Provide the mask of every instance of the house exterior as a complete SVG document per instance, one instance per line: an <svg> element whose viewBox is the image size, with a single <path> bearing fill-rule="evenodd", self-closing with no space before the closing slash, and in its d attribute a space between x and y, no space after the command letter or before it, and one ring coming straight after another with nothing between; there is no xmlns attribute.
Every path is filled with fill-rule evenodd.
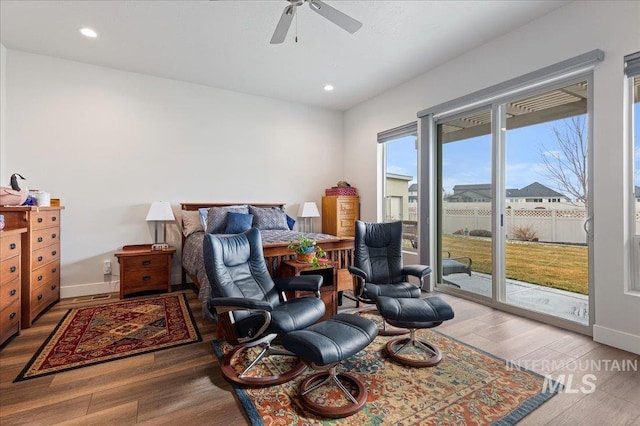
<svg viewBox="0 0 640 426"><path fill-rule="evenodd" d="M506 189L506 196L508 203L550 203L571 202L570 198L538 182L535 182L520 189ZM443 199L448 202L462 202L466 203L473 202L490 202L492 198L491 193L491 184L471 184L469 185L455 185L453 189L453 194Z"/></svg>
<svg viewBox="0 0 640 426"><path fill-rule="evenodd" d="M409 194L408 189L409 187L408 182L414 179L412 176L389 173L386 173L386 179L385 216L385 221L406 220L409 215L408 204Z"/></svg>

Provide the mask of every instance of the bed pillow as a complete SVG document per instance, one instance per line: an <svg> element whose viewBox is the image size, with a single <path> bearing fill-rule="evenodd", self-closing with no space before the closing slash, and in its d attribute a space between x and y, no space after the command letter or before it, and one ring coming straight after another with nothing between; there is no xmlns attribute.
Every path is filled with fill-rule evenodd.
<svg viewBox="0 0 640 426"><path fill-rule="evenodd" d="M227 216L229 212L241 213L245 214L249 213L248 205L235 205L233 206L210 207L208 212L207 221L206 232L213 234L221 234L225 232L227 223Z"/></svg>
<svg viewBox="0 0 640 426"><path fill-rule="evenodd" d="M263 230L289 230L286 217L286 213L279 207L268 207L264 208L252 206L249 206L249 213L253 214L254 217L253 226Z"/></svg>
<svg viewBox="0 0 640 426"><path fill-rule="evenodd" d="M187 211L185 210L181 212L183 230L182 231L184 236L187 237L193 233L204 230L200 221L200 216L198 211Z"/></svg>
<svg viewBox="0 0 640 426"><path fill-rule="evenodd" d="M199 208L198 210L200 223L203 230L205 230L207 227L208 214L209 208Z"/></svg>
<svg viewBox="0 0 640 426"><path fill-rule="evenodd" d="M238 213L234 212L229 212L227 215L227 219L226 223L225 234L238 234L244 232L248 230L252 227L253 217L255 217L251 214Z"/></svg>
<svg viewBox="0 0 640 426"><path fill-rule="evenodd" d="M296 221L291 216L287 215L286 214L286 219L289 230L293 230L294 226Z"/></svg>

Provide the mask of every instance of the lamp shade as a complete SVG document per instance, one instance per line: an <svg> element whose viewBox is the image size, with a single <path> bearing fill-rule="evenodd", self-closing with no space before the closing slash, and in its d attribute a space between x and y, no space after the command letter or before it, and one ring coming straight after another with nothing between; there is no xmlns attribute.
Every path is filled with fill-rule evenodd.
<svg viewBox="0 0 640 426"><path fill-rule="evenodd" d="M170 203L165 201L153 201L146 217L146 221L174 221L175 219Z"/></svg>
<svg viewBox="0 0 640 426"><path fill-rule="evenodd" d="M315 202L305 202L300 205L300 207L297 216L303 218L320 217L320 214L317 207Z"/></svg>

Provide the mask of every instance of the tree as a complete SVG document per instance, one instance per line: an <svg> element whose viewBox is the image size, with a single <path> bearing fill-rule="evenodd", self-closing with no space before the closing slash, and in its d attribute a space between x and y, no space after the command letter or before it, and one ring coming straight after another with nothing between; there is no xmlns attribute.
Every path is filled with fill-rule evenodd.
<svg viewBox="0 0 640 426"><path fill-rule="evenodd" d="M559 150L555 151L549 150L542 144L541 149L541 155L545 169L544 175L554 183L557 190L570 196L573 200L587 203L587 166L588 144L587 136L585 132L585 115L571 117L563 121L563 126L553 126L552 130L557 142Z"/></svg>

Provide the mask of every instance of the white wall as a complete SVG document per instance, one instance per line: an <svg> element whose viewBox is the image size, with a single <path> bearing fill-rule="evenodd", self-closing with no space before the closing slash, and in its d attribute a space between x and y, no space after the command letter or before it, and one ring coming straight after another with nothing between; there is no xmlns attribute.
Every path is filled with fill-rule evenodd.
<svg viewBox="0 0 640 426"><path fill-rule="evenodd" d="M6 142L6 127L7 129L6 115L6 49L4 45L0 44L0 184L10 177L8 176L6 170L6 148L5 150Z"/></svg>
<svg viewBox="0 0 640 426"><path fill-rule="evenodd" d="M623 56L640 50L640 2L577 2L572 3L517 30L476 49L348 111L345 115L345 180L359 184L362 217L367 220L377 220L377 162L376 133L416 120L418 111L544 67L594 49L602 49L607 57L596 67L594 75L594 184L593 188L595 245L594 253L595 315L594 339L640 354L640 297L624 293L629 279L629 245L625 217L626 160L623 115Z"/></svg>
<svg viewBox="0 0 640 426"><path fill-rule="evenodd" d="M341 179L342 121L341 113L196 85L110 69L7 49L7 120L12 124L7 129L7 170L23 174L30 189L42 189L61 199L65 209L62 215L61 291L63 297L115 290L114 284L103 284L102 260L112 260L115 274L119 271L113 253L124 244L152 243L154 229L144 222L150 203L155 200L170 201L178 218L180 202L285 202L290 215L295 217L299 202L316 201L319 206L324 189ZM181 238L173 225L169 241L179 247ZM174 283L179 282L179 253L174 259Z"/></svg>

